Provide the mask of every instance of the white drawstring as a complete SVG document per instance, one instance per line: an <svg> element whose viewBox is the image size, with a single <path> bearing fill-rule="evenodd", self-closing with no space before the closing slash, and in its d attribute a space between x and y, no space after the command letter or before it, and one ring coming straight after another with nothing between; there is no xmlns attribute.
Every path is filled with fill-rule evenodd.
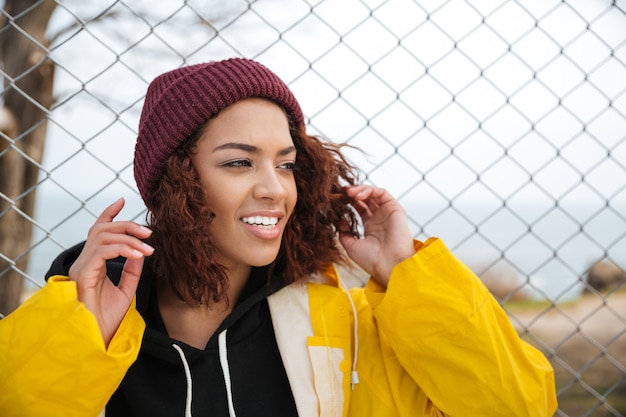
<svg viewBox="0 0 626 417"><path fill-rule="evenodd" d="M223 374L223 376L226 388L229 411L229 417L236 417L233 403L231 381L229 366L227 355L227 349L226 340L227 328L218 335L219 358Z"/></svg>
<svg viewBox="0 0 626 417"><path fill-rule="evenodd" d="M183 351L178 345L172 344L175 350L179 353L181 360L183 364L185 375L187 383L187 390L185 408L185 417L192 417L191 409L192 399L192 381L190 369L187 361Z"/></svg>
<svg viewBox="0 0 626 417"><path fill-rule="evenodd" d="M353 329L354 339L354 343L353 360L351 374L351 389L353 390L355 385L359 383L359 378L358 373L356 369L358 358L358 320L356 308L353 300L349 291L340 276L338 278L339 285L346 294L350 303L354 318L354 325Z"/></svg>
<svg viewBox="0 0 626 417"><path fill-rule="evenodd" d="M226 388L229 412L229 417L236 417L233 403L231 382L229 366L227 355L226 337L227 331L226 329L220 333L218 337L219 358L225 384ZM192 417L191 411L192 397L192 380L189 365L182 349L178 345L173 344L174 349L178 352L183 364L187 385L187 389L185 409L185 417Z"/></svg>
<svg viewBox="0 0 626 417"><path fill-rule="evenodd" d="M218 335L218 349L220 364L222 369L223 377L226 389L229 412L229 417L236 417L233 401L232 392L232 385L228 360L227 346L226 342L227 328ZM354 390L354 385L359 383L358 373L356 369L358 358L358 319L355 305L349 291L339 277L339 284L347 296L353 313L354 321L354 326L353 330L354 336L354 343L353 360L351 374L351 386ZM189 366L183 351L177 344L171 345L176 349L180 356L184 368L187 384L187 392L185 410L185 417L192 417L191 411L192 397L192 380Z"/></svg>

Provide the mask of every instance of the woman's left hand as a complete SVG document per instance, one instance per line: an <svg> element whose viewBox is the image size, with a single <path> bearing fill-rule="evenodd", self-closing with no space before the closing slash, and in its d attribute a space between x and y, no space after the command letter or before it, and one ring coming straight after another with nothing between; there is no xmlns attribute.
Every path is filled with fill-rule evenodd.
<svg viewBox="0 0 626 417"><path fill-rule="evenodd" d="M403 208L396 199L384 189L363 184L345 189L347 194L355 200L355 207L362 220L365 235L360 240L347 233L340 233L340 240L349 257L380 284L385 287L387 286L393 267L404 260L409 258L415 254L412 236L409 229L407 216Z"/></svg>

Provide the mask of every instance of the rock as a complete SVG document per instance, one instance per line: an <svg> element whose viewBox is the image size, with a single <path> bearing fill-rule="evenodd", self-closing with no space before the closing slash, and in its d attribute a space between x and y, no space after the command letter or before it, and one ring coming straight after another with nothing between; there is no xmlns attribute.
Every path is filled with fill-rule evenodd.
<svg viewBox="0 0 626 417"><path fill-rule="evenodd" d="M591 288L597 291L601 291L615 286L621 283L626 283L626 272L613 263L606 261L601 261L596 263L589 269L587 277L587 289Z"/></svg>

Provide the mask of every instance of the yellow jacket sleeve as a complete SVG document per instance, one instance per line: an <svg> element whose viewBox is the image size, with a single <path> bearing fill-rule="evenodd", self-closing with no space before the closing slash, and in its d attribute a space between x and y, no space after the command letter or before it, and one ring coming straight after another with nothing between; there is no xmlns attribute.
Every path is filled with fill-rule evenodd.
<svg viewBox="0 0 626 417"><path fill-rule="evenodd" d="M95 318L77 298L76 285L65 277L51 277L47 284L15 311L0 321L0 413L3 417L24 416L98 416L138 355L145 326L133 303L107 349L104 344Z"/></svg>
<svg viewBox="0 0 626 417"><path fill-rule="evenodd" d="M417 255L395 266L386 291L370 279L365 292L381 332L404 368L437 408L446 415L454 417L483 416L551 417L557 408L553 369L543 354L519 338L505 313L483 284L464 264L454 257L439 239L431 239L424 244L416 243Z"/></svg>

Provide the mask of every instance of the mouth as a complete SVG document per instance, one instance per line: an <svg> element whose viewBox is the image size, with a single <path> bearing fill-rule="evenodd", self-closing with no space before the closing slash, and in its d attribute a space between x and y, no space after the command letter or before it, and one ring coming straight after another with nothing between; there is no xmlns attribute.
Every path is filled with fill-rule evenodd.
<svg viewBox="0 0 626 417"><path fill-rule="evenodd" d="M279 220L279 217L259 216L255 216L251 217L245 217L241 218L241 221L252 226L270 229L276 226Z"/></svg>

